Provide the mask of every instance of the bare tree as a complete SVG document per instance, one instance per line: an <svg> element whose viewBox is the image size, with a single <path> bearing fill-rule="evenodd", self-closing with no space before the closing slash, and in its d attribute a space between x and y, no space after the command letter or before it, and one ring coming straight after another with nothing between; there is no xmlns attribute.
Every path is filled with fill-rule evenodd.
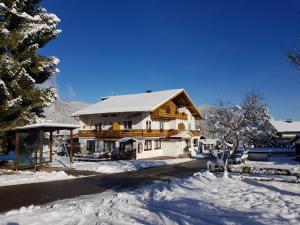
<svg viewBox="0 0 300 225"><path fill-rule="evenodd" d="M300 69L300 53L299 49L295 48L293 50L289 51L288 56L288 60L297 68L295 69Z"/></svg>
<svg viewBox="0 0 300 225"><path fill-rule="evenodd" d="M297 69L295 70L300 70L300 52L299 48L295 48L291 50L290 50L287 55L288 60L290 61L292 65ZM298 81L300 84L300 74L298 77Z"/></svg>
<svg viewBox="0 0 300 225"><path fill-rule="evenodd" d="M250 92L244 96L241 104L235 105L231 103L220 102L217 106L212 107L206 119L208 127L210 133L214 133L219 139L223 153L222 159L226 156L226 159L222 160L224 164L225 174L228 172L228 163L234 152L239 148L244 148L250 145L256 145L269 142L270 141L271 133L269 122L270 118L269 112L267 106L262 103L262 97L258 93Z"/></svg>

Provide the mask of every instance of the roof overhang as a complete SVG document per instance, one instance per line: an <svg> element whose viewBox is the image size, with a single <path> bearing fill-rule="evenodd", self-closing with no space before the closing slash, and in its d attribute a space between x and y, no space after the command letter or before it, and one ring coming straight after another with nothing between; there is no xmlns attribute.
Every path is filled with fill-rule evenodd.
<svg viewBox="0 0 300 225"><path fill-rule="evenodd" d="M180 91L179 91L168 99L155 107L150 111L152 112L156 110L168 102L180 97L184 98L186 103L187 108L190 110L192 114L195 118L196 119L204 119L204 117L196 105L184 89L180 89Z"/></svg>
<svg viewBox="0 0 300 225"><path fill-rule="evenodd" d="M6 132L11 132L15 133L20 132L27 132L38 131L43 130L41 131L47 132L61 130L72 130L80 128L80 126L78 125L71 124L53 123L38 123L36 124L28 125L14 128L6 130Z"/></svg>

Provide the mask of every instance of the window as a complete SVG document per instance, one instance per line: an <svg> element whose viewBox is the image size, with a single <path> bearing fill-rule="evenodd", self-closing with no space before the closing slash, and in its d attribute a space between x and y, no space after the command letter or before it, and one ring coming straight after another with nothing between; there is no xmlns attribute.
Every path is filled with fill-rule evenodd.
<svg viewBox="0 0 300 225"><path fill-rule="evenodd" d="M161 140L155 140L155 149L161 149Z"/></svg>
<svg viewBox="0 0 300 225"><path fill-rule="evenodd" d="M151 121L146 121L146 128L147 130L151 130Z"/></svg>
<svg viewBox="0 0 300 225"><path fill-rule="evenodd" d="M147 151L152 150L152 140L146 140L145 143L145 149L143 150Z"/></svg>
<svg viewBox="0 0 300 225"><path fill-rule="evenodd" d="M198 139L194 139L193 141L193 145L194 147L198 147L199 144L199 140Z"/></svg>
<svg viewBox="0 0 300 225"><path fill-rule="evenodd" d="M113 152L111 151L115 149L115 141L104 141L104 152Z"/></svg>
<svg viewBox="0 0 300 225"><path fill-rule="evenodd" d="M163 131L164 129L164 122L162 121L160 121L160 131Z"/></svg>
<svg viewBox="0 0 300 225"><path fill-rule="evenodd" d="M124 129L127 130L131 130L132 128L132 121L124 121Z"/></svg>
<svg viewBox="0 0 300 225"><path fill-rule="evenodd" d="M95 140L87 140L87 151L94 152L95 152Z"/></svg>

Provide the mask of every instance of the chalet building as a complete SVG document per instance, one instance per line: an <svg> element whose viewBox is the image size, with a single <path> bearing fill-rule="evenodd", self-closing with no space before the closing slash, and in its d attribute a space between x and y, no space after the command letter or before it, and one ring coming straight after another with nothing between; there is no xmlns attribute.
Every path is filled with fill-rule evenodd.
<svg viewBox="0 0 300 225"><path fill-rule="evenodd" d="M166 156L177 157L191 154L194 151L198 151L199 140L202 134L200 130L195 130L195 120L203 118L201 114L184 89L178 89L174 90L170 90L137 94L114 96L104 97L97 103L72 114L72 116L80 118L80 128L78 135L82 153L100 152L109 152L118 156L122 159L139 159Z"/></svg>

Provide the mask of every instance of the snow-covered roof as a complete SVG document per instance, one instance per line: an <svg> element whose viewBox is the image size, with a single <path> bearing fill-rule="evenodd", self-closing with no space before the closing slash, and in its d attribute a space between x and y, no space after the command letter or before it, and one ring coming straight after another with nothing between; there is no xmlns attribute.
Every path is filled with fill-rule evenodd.
<svg viewBox="0 0 300 225"><path fill-rule="evenodd" d="M187 97L196 110L198 110L197 108L190 98L183 89L175 89L173 90L169 90L146 93L144 93L127 95L111 96L106 99L88 107L78 111L72 114L72 116L86 115L97 114L115 113L126 112L150 112L154 110L171 99L184 92ZM199 111L196 112L201 115Z"/></svg>
<svg viewBox="0 0 300 225"><path fill-rule="evenodd" d="M32 129L49 128L66 129L75 129L81 127L78 125L71 124L55 123L38 123L34 124L18 127L10 129L9 131L28 130Z"/></svg>
<svg viewBox="0 0 300 225"><path fill-rule="evenodd" d="M282 133L287 133L285 132L294 133L300 133L300 121L276 121L272 120L271 122L270 120L271 125L275 128L277 132Z"/></svg>
<svg viewBox="0 0 300 225"><path fill-rule="evenodd" d="M200 139L200 142L204 144L216 145L217 141L217 139Z"/></svg>
<svg viewBox="0 0 300 225"><path fill-rule="evenodd" d="M173 135L170 137L172 138L183 138L184 139L193 137L193 134L191 132L187 131L182 131L178 133L179 134Z"/></svg>

